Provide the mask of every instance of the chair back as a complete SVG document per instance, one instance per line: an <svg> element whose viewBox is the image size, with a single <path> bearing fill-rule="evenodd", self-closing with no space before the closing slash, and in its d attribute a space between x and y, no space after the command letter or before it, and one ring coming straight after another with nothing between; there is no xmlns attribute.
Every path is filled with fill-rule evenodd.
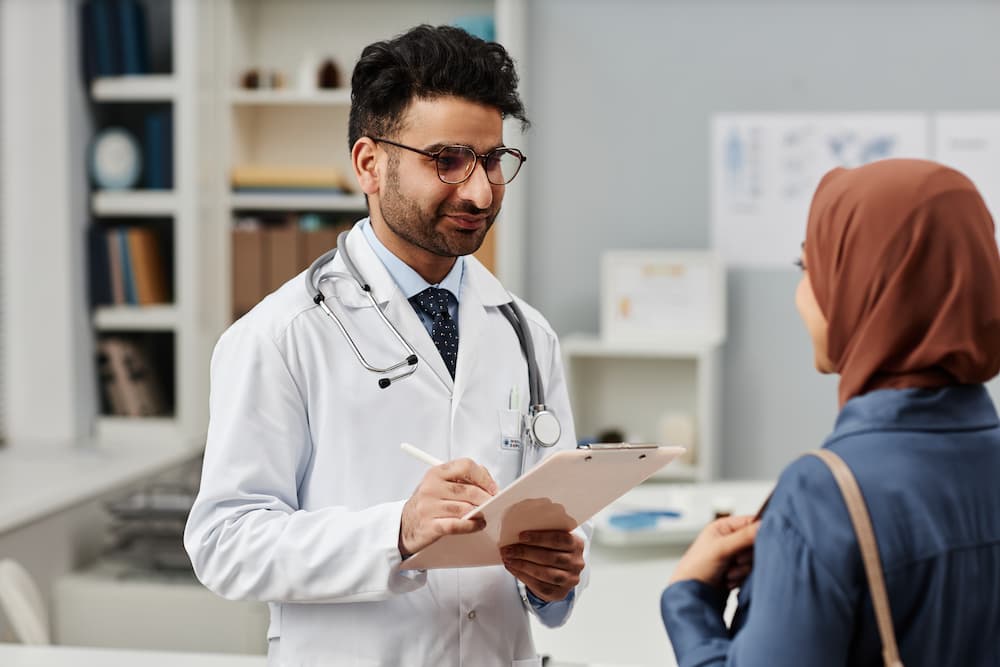
<svg viewBox="0 0 1000 667"><path fill-rule="evenodd" d="M7 618L14 633L22 643L46 645L51 643L48 615L44 601L32 577L22 565L15 560L7 558L0 560L0 608Z"/></svg>

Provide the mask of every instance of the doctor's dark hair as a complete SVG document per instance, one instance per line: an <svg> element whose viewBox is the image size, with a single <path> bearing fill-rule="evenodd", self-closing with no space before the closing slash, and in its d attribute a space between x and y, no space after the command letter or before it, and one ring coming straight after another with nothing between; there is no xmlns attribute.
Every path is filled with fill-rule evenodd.
<svg viewBox="0 0 1000 667"><path fill-rule="evenodd" d="M501 44L482 40L456 27L420 25L390 40L376 42L365 47L352 75L349 129L349 150L362 136L391 137L399 130L403 115L412 100L452 96L499 109L504 118L511 117L519 119L524 130L529 124L517 90L518 78L513 60Z"/></svg>

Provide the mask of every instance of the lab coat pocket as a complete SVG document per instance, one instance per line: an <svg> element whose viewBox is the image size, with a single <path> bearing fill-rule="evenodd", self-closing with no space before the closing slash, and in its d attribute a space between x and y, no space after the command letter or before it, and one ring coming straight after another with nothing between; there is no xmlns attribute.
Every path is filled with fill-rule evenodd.
<svg viewBox="0 0 1000 667"><path fill-rule="evenodd" d="M500 435L500 446L501 450L510 451L520 451L521 447L521 430L522 416L519 410L502 409L498 411Z"/></svg>
<svg viewBox="0 0 1000 667"><path fill-rule="evenodd" d="M512 667L541 667L542 663L542 660L540 656L535 656L537 657L527 659L513 660L512 663Z"/></svg>

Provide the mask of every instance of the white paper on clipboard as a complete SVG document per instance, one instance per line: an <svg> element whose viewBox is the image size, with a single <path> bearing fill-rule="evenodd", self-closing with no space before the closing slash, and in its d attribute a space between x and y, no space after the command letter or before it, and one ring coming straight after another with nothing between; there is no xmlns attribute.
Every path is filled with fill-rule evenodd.
<svg viewBox="0 0 1000 667"><path fill-rule="evenodd" d="M580 449L556 452L488 501L468 514L467 519L480 513L486 520L486 528L478 533L445 536L402 562L399 569L427 569L497 565L503 563L498 548L517 541L520 532L528 530L572 530L686 451L682 447L622 444L611 446L595 445L593 449Z"/></svg>

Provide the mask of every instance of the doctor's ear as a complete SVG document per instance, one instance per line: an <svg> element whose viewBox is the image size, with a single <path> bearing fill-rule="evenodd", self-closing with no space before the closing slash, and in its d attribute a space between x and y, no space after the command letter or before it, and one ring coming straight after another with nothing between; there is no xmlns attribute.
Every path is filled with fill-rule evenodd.
<svg viewBox="0 0 1000 667"><path fill-rule="evenodd" d="M378 193L380 168L378 157L377 144L371 139L367 137L361 137L355 143L352 149L352 165L361 189L365 194L370 195Z"/></svg>

